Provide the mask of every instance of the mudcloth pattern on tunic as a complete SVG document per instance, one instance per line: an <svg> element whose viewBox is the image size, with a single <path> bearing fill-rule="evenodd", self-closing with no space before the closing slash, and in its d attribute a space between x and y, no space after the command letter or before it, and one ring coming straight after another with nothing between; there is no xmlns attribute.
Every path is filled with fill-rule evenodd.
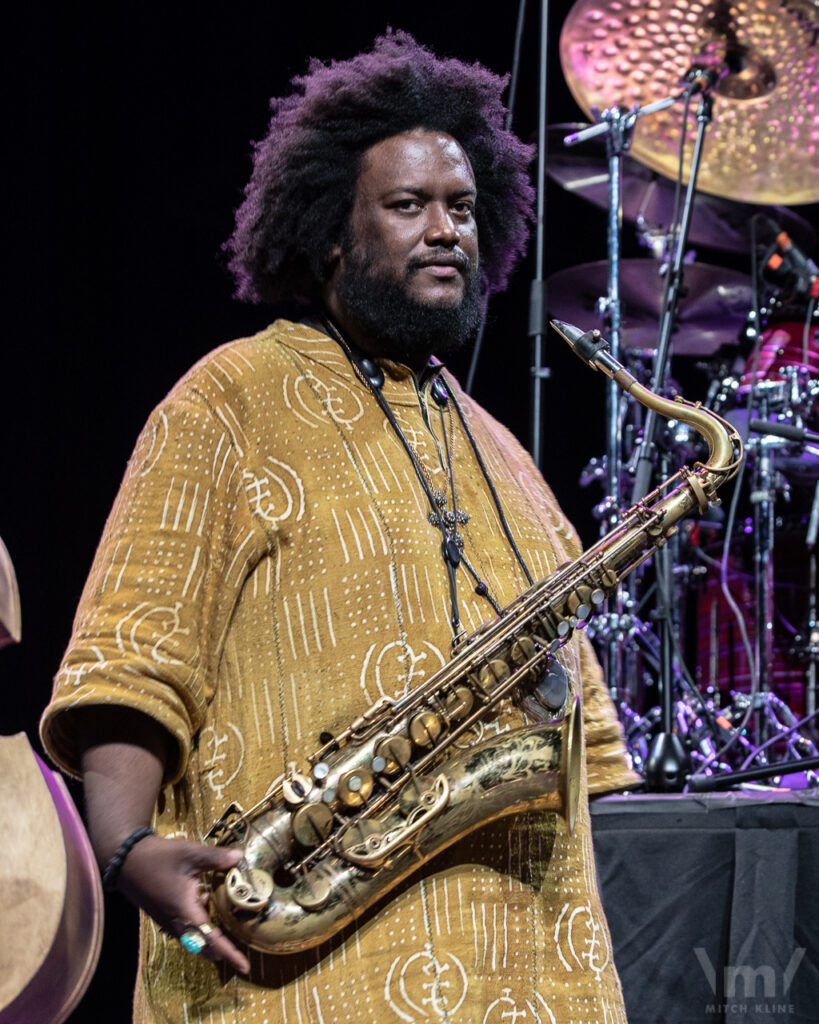
<svg viewBox="0 0 819 1024"><path fill-rule="evenodd" d="M175 752L155 817L157 831L199 840L232 801L249 808L287 768L318 748L320 732L339 732L381 695L398 696L416 686L451 657L450 586L427 500L401 442L335 342L308 327L280 320L256 336L223 346L197 363L153 413L138 441L97 553L41 732L50 754L70 773L78 770L72 708L110 702L138 709L160 721L175 740ZM252 977L224 979L211 963L191 956L143 916L135 1020L168 1024L388 1022L623 1024L622 1000L596 884L584 780L579 823L571 839L554 813L517 816L478 830L450 847L357 924L313 951L281 958L252 953ZM459 391L467 417L524 559L537 580L579 553L578 539L530 459L511 434ZM471 515L459 528L466 556L502 606L528 587L463 430L455 417L447 425L459 507ZM596 792L632 782L614 712L586 637L577 636L559 656L584 699L589 788ZM385 396L436 490L448 491L438 411L426 392L405 367L383 362ZM457 573L458 604L468 632L495 614L461 565ZM505 703L481 729L484 737L523 723L521 711Z"/></svg>

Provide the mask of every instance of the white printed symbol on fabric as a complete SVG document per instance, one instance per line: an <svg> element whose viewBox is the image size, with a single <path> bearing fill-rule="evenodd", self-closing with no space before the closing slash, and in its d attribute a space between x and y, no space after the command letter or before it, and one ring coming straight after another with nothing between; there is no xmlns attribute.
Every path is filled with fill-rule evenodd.
<svg viewBox="0 0 819 1024"><path fill-rule="evenodd" d="M187 636L191 631L187 628L182 628L179 612L182 607L182 602L176 602L174 606L153 606L143 601L117 624L116 631L118 649L124 652L126 641L136 655L152 659L156 663L170 663L180 660L171 653L177 646L176 636Z"/></svg>
<svg viewBox="0 0 819 1024"><path fill-rule="evenodd" d="M431 675L445 664L446 660L438 648L428 642L424 642L425 651L417 654L409 646L398 641L391 641L382 647L376 655L377 644L371 644L364 658L360 676L360 684L368 700L373 701L381 697L398 697L406 694L414 683L414 679L421 681ZM425 664L430 657L434 662L429 665Z"/></svg>
<svg viewBox="0 0 819 1024"><path fill-rule="evenodd" d="M340 381L330 383L320 380L309 372L294 379L287 377L284 382L284 401L296 417L309 426L316 427L325 422L325 417L316 410L316 398L320 402L325 412L340 425L349 427L362 417L364 408L359 397L345 384Z"/></svg>
<svg viewBox="0 0 819 1024"><path fill-rule="evenodd" d="M281 461L269 456L266 461L269 465L263 466L263 476L257 476L248 470L243 473L243 480L249 503L262 520L271 525L275 524L287 518L295 510L295 521L301 520L305 510L304 484L293 468Z"/></svg>
<svg viewBox="0 0 819 1024"><path fill-rule="evenodd" d="M213 726L202 729L200 747L204 754L200 771L205 774L207 783L215 795L217 801L223 800L225 790L236 777L242 767L245 746L242 733L233 723L229 722L225 724L235 737L239 752L229 776L226 771L230 737L226 731L218 736Z"/></svg>
<svg viewBox="0 0 819 1024"><path fill-rule="evenodd" d="M600 922L595 918L588 903L577 907L568 915L569 906L568 902L562 909L557 922L554 935L558 955L565 968L569 971L573 970L566 953L581 970L590 970L598 981L611 960L611 953L605 932Z"/></svg>
<svg viewBox="0 0 819 1024"><path fill-rule="evenodd" d="M540 1012L529 1000L525 1000L525 1008L521 1008L511 996L511 989L505 988L499 998L490 1004L482 1020L482 1024L501 1024L506 1021L510 1024L514 1024L518 1021L525 1021L534 1024L556 1024L556 1021L548 1005L540 994L536 992L536 997L545 1012L545 1016L541 1016Z"/></svg>
<svg viewBox="0 0 819 1024"><path fill-rule="evenodd" d="M160 412L158 417L159 423L155 425L150 438L150 442L141 467L139 475L143 477L150 473L159 460L165 447L169 434L167 417L164 412Z"/></svg>
<svg viewBox="0 0 819 1024"><path fill-rule="evenodd" d="M468 984L466 973L460 960L452 953L445 954L443 961L439 960L428 946L424 951L414 953L402 961L402 957L396 957L391 966L385 982L385 999L402 1021L412 1024L419 1021L434 1020L444 1020L460 1008L466 997Z"/></svg>

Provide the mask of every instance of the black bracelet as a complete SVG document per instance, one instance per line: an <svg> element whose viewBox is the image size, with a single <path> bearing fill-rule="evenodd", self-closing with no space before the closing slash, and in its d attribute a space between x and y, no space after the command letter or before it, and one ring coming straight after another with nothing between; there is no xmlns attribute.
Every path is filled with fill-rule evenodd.
<svg viewBox="0 0 819 1024"><path fill-rule="evenodd" d="M116 890L120 874L124 861L135 845L145 837L156 834L154 829L149 826L143 826L131 832L115 852L108 862L102 874L102 886L104 891L111 892Z"/></svg>

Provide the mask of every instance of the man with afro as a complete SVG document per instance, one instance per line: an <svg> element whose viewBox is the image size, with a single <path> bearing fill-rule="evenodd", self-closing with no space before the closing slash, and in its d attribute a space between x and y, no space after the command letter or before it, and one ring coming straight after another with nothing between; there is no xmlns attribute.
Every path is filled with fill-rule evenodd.
<svg viewBox="0 0 819 1024"><path fill-rule="evenodd" d="M250 809L274 790L298 807L325 806L306 818L319 830L344 820L371 782L380 793L399 766L382 757L330 792L308 760L381 699L383 707L418 688L452 659L455 645L580 551L578 540L531 460L514 438L464 393L438 360L473 337L489 294L504 287L527 242L533 196L527 173L530 149L503 128L502 80L480 66L439 57L398 31L350 61L312 64L287 97L275 101L268 135L256 146L253 171L227 248L239 298L273 305L279 318L257 335L225 345L203 358L157 407L139 438L95 559L42 728L43 742L59 765L84 779L89 828L108 888L119 890L143 910L135 1021L180 1024L196 1022L447 1022L451 1024L623 1022L626 1018L595 877L586 794L632 783L618 727L587 639L579 634L559 651L553 675L585 700L585 755L575 829L553 810L514 814L450 837L454 841L369 904L350 906L345 926L296 953L250 949L218 926L205 885L241 863L242 850L203 841L230 804ZM457 742L463 748L546 717L545 707L503 699Z"/></svg>

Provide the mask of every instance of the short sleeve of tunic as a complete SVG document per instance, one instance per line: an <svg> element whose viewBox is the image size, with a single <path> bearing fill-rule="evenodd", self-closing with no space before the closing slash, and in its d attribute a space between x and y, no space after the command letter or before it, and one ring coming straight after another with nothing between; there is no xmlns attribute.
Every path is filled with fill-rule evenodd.
<svg viewBox="0 0 819 1024"><path fill-rule="evenodd" d="M168 782L181 777L194 735L201 724L220 650L238 592L250 565L266 551L265 533L255 523L242 487L241 447L235 429L221 408L216 412L191 372L152 414L137 443L106 526L74 622L73 635L40 729L48 753L65 770L75 775L80 771L72 710L91 705L119 705L142 711L162 724L175 740L176 756L168 768Z"/></svg>

